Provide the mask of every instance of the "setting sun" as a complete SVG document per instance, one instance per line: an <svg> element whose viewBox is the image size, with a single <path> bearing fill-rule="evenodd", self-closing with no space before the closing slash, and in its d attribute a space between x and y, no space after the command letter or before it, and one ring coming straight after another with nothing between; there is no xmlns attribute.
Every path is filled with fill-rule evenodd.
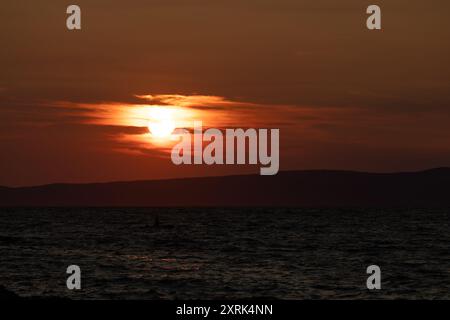
<svg viewBox="0 0 450 320"><path fill-rule="evenodd" d="M175 120L173 114L174 110L168 108L160 107L152 107L149 112L149 120L148 127L150 132L153 137L157 138L161 138L165 139L170 137L173 132L176 128Z"/></svg>

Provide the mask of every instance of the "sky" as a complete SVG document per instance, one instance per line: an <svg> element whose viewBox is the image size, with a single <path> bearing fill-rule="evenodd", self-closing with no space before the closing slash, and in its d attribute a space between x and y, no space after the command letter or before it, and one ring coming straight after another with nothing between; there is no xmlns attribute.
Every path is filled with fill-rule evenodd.
<svg viewBox="0 0 450 320"><path fill-rule="evenodd" d="M175 110L178 126L187 127L191 120L202 120L206 127L228 128L280 128L280 170L337 169L382 172L418 170L450 165L450 38L449 1L397 0L371 2L359 0L146 0L116 1L110 0L42 1L3 0L0 8L0 186L23 186L62 182L78 183L256 173L260 166L174 166L170 160L169 144L156 141L151 136L148 117L155 108ZM382 12L382 31L369 31L366 27L366 7L372 4L380 5ZM80 5L82 14L82 30L70 31L66 28L66 8L71 4Z"/></svg>

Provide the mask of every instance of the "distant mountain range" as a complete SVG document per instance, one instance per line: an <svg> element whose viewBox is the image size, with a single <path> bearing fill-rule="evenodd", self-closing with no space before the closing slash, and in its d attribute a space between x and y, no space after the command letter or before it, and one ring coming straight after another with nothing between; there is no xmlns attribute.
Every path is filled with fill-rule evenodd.
<svg viewBox="0 0 450 320"><path fill-rule="evenodd" d="M160 180L84 184L54 184L41 186L14 188L0 187L0 206L5 207L30 206L43 207L80 206L167 207L202 206L253 206L264 207L268 206L283 207L450 207L450 168L440 168L417 172L389 173L369 173L345 171L286 171L274 176L247 175Z"/></svg>

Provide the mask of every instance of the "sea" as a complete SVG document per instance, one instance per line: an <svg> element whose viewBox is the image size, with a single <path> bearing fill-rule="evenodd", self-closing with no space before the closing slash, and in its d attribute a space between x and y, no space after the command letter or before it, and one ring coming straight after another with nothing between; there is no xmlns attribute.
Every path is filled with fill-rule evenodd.
<svg viewBox="0 0 450 320"><path fill-rule="evenodd" d="M148 300L261 299L450 299L450 209L367 209L343 208L314 209L274 208L7 208L0 208L0 285L22 297L84 299L144 299ZM72 265L80 266L81 274L81 290L69 290L66 284L68 277L67 268ZM372 265L379 266L381 290L369 290L367 286L367 268Z"/></svg>

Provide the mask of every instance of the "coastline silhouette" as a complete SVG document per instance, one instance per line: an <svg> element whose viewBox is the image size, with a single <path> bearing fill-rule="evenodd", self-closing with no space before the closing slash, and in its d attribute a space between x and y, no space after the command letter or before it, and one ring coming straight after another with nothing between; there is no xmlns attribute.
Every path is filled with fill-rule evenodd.
<svg viewBox="0 0 450 320"><path fill-rule="evenodd" d="M381 173L371 173L347 171L329 171L325 170L309 171L284 171L275 176L244 175L177 179L83 184L56 184L32 187L10 188L4 187L0 188L0 207L60 207L64 206L87 207L128 207L197 207L243 206L272 207L343 207L347 206L364 207L446 207L450 205L447 189L450 182L450 168L438 168L419 172ZM159 225L159 219L155 219L155 226Z"/></svg>

